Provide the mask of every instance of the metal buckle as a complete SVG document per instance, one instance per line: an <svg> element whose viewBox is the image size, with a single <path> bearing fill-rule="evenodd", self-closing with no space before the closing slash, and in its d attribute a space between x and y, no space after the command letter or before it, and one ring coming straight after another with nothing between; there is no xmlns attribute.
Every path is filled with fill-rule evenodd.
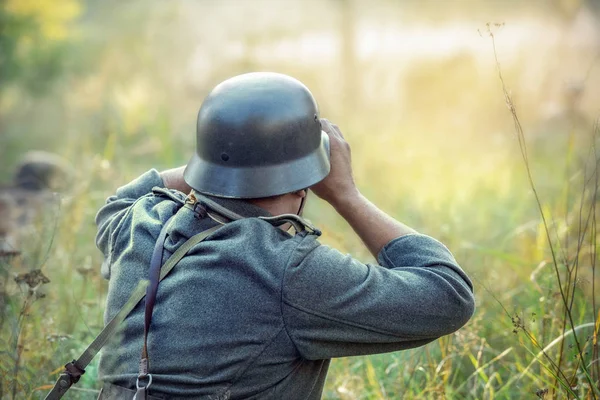
<svg viewBox="0 0 600 400"><path fill-rule="evenodd" d="M146 392L151 385L152 383L152 377L151 373L146 375L139 375L136 380L136 386L137 390L132 400L136 400L138 395L142 390L144 394L143 398L144 400L148 397ZM148 377L148 381L147 385L143 386L140 385L140 380L145 378Z"/></svg>
<svg viewBox="0 0 600 400"><path fill-rule="evenodd" d="M194 213L197 218L201 219L205 218L208 214L206 207L197 199L193 192L187 196L185 202L184 207L190 209Z"/></svg>
<svg viewBox="0 0 600 400"><path fill-rule="evenodd" d="M148 390L152 383L152 375L150 374L145 375L147 376L138 376L138 378L136 380L136 386L137 390L143 390L141 389ZM141 386L140 383L140 379L143 379L147 377L148 378L148 382L145 386ZM135 400L135 396L134 399Z"/></svg>

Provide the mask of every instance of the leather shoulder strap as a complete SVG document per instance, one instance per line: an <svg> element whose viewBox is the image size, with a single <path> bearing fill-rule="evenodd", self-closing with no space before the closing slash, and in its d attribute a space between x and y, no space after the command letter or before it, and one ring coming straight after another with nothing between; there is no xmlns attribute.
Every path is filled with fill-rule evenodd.
<svg viewBox="0 0 600 400"><path fill-rule="evenodd" d="M125 304L80 356L79 358L65 365L65 370L63 371L52 389L45 398L45 400L56 400L61 399L71 386L78 381L81 376L85 373L85 369L92 360L106 343L115 333L122 322L145 296L146 288L149 282L145 280L140 282ZM189 239L172 254L161 269L160 274L159 281L162 281L182 258L190 251L192 247L201 242L217 230L221 226L216 226L195 235Z"/></svg>

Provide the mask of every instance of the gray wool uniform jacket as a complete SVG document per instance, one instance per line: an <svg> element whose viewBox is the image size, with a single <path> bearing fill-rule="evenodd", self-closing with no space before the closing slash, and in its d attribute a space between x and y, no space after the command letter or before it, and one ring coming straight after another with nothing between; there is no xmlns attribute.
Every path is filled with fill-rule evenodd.
<svg viewBox="0 0 600 400"><path fill-rule="evenodd" d="M446 247L431 237L419 234L403 236L389 242L378 255L378 265L365 264L318 242L315 235L303 233L293 236L256 217L267 212L246 202L212 198L248 218L228 223L193 248L160 284L149 333L150 372L154 378L149 394L172 399L320 399L331 358L389 352L420 346L457 330L468 321L474 310L472 284ZM153 193L152 187L165 187L157 171L151 170L118 190L98 213L96 220L98 226L97 245L106 258L101 273L110 281L104 320L108 322L124 304L140 280L146 279L155 242L163 225L178 209L185 194L169 190L170 196ZM144 306L142 301L126 319L120 334L104 348L99 367L100 380L134 389L143 339ZM189 208L181 208L173 218L165 244L164 260L194 234L216 225L211 218L199 218Z"/></svg>

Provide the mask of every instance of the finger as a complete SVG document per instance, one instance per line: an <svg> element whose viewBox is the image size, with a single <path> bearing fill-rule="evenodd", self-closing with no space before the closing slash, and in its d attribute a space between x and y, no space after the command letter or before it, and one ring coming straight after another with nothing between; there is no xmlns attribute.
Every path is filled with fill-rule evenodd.
<svg viewBox="0 0 600 400"><path fill-rule="evenodd" d="M324 131L329 134L330 137L335 137L333 138L341 139L341 138L329 120L322 118L321 120L321 124Z"/></svg>
<svg viewBox="0 0 600 400"><path fill-rule="evenodd" d="M330 138L337 138L337 136L335 132L335 129L331 126L330 122L326 119L321 119L321 127L323 131L327 133Z"/></svg>
<svg viewBox="0 0 600 400"><path fill-rule="evenodd" d="M339 136L340 137L343 139L345 139L343 134L338 126L339 125L333 124L331 124L334 129Z"/></svg>
<svg viewBox="0 0 600 400"><path fill-rule="evenodd" d="M341 132L341 131L337 125L326 119L325 120L327 123L331 128L336 137L343 140L343 135Z"/></svg>
<svg viewBox="0 0 600 400"><path fill-rule="evenodd" d="M324 132L329 133L329 126L327 122L329 122L324 118L320 118L320 122L321 128Z"/></svg>

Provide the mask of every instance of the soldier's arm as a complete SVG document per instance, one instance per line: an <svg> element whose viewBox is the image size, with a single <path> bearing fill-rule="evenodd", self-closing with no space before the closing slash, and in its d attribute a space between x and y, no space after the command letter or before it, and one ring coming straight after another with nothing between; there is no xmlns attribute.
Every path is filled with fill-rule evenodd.
<svg viewBox="0 0 600 400"><path fill-rule="evenodd" d="M379 265L364 264L327 246L320 245L309 236L301 242L286 268L282 289L282 309L285 326L290 337L303 357L309 359L318 359L389 352L420 346L457 330L469 320L474 310L474 300L470 281L449 252L441 243L430 237L418 234L408 234L395 239L385 245L378 256Z"/></svg>
<svg viewBox="0 0 600 400"><path fill-rule="evenodd" d="M365 244L374 257L377 257L382 248L393 239L416 232L413 229L397 221L382 211L360 194L353 180L351 165L351 153L349 145L344 139L342 133L336 125L332 125L327 119L321 119L322 129L330 136L330 146L331 172L324 180L311 188L315 194L330 203L336 210L351 226Z"/></svg>
<svg viewBox="0 0 600 400"><path fill-rule="evenodd" d="M473 288L469 279L445 246L433 238L418 233L384 213L359 193L353 181L350 163L350 149L338 128L323 119L322 128L330 135L331 155L331 173L327 178L311 189L320 197L329 202L350 224L378 260L379 265L364 264L331 248L306 239L302 242L288 264L282 289L283 314L289 335L304 358L316 359L386 352L420 346L459 329L470 319L474 310Z"/></svg>

